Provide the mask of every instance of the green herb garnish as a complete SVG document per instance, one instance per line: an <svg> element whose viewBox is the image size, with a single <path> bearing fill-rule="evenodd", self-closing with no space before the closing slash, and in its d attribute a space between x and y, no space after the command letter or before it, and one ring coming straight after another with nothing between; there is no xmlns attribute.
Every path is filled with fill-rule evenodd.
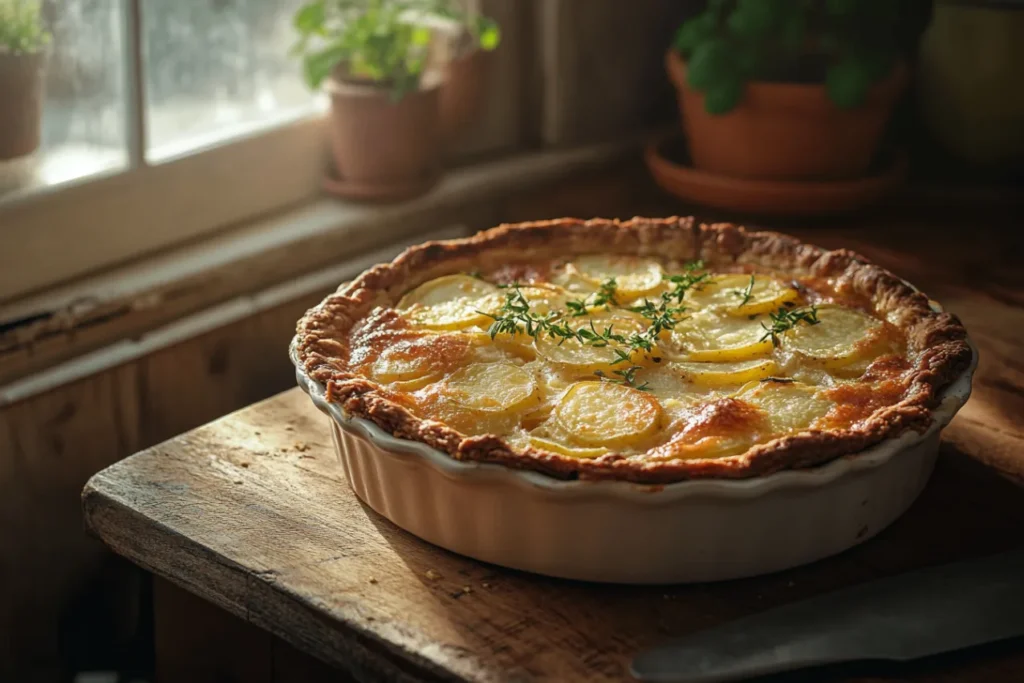
<svg viewBox="0 0 1024 683"><path fill-rule="evenodd" d="M747 304L752 298L752 291L755 284L755 276L751 274L749 282L744 290L734 290L733 294L743 298L737 308L740 308Z"/></svg>
<svg viewBox="0 0 1024 683"><path fill-rule="evenodd" d="M590 306L599 307L603 305L607 311L609 308L609 304L618 305L616 298L617 288L616 278L612 277L605 280L599 285L598 291L594 296Z"/></svg>
<svg viewBox="0 0 1024 683"><path fill-rule="evenodd" d="M774 347L778 347L780 343L780 335L794 328L801 322L811 325L819 324L816 305L808 308L794 309L783 307L769 314L771 325L767 325L762 322L761 326L765 329L765 333L758 341L763 341L770 338Z"/></svg>
<svg viewBox="0 0 1024 683"><path fill-rule="evenodd" d="M522 293L519 282L501 286L506 290L504 303L496 315L479 311L493 320L488 330L492 339L503 333L513 334L524 333L537 339L545 335L559 339L559 343L572 339L582 344L598 348L609 348L613 356L610 365L629 364L626 368L613 370L610 377L601 371L593 373L603 380L622 384L642 390L647 390L647 383L636 387L636 374L643 366L632 364L633 354L638 351L653 352L657 338L663 331L671 330L680 322L687 307L681 305L687 291L699 287L708 282L711 273L701 272L704 266L702 260L688 264L684 274L663 277L672 286L655 300L645 298L642 303L628 308L644 317L649 322L645 330L627 335L615 331L613 324L599 329L592 318L586 326L573 329L566 320L589 315L590 307L604 306L606 310L618 305L616 280L612 277L602 282L597 292L588 300L574 299L566 302L566 311L550 311L543 316L530 311L530 303ZM780 311L779 316L791 315L798 312ZM746 290L752 290L753 283Z"/></svg>
<svg viewBox="0 0 1024 683"><path fill-rule="evenodd" d="M603 381L620 384L634 388L641 391L649 391L648 383L646 382L640 385L636 385L636 376L637 372L643 369L643 366L633 365L623 370L613 370L612 374L617 375L619 379L608 377L604 372L599 370L593 373Z"/></svg>

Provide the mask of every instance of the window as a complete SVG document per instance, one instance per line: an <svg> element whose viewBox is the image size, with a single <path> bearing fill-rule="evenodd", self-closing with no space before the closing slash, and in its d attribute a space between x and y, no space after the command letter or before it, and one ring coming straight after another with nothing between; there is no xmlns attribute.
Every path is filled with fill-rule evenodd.
<svg viewBox="0 0 1024 683"><path fill-rule="evenodd" d="M318 190L325 156L321 114L326 108L325 99L306 90L297 63L287 54L293 39L291 16L302 0L43 0L43 18L52 36L46 67L41 144L33 154L0 163L0 303L16 295L137 256L314 196Z"/></svg>
<svg viewBox="0 0 1024 683"><path fill-rule="evenodd" d="M67 0L46 3L44 11L53 39L45 74L41 148L34 154L8 161L0 161L0 195L21 189L61 183L104 172L122 170L127 166L124 56L123 21L118 3L110 0Z"/></svg>
<svg viewBox="0 0 1024 683"><path fill-rule="evenodd" d="M143 7L143 42L145 63L146 115L146 160L156 162L270 125L294 120L316 110L317 104L297 74L297 64L287 56L292 41L291 18L301 1L274 2L246 0L148 0Z"/></svg>

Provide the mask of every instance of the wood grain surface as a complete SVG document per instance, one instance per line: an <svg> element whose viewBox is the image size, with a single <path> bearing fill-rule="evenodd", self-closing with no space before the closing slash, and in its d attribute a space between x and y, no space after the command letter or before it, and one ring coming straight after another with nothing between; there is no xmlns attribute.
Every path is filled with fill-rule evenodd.
<svg viewBox="0 0 1024 683"><path fill-rule="evenodd" d="M612 681L627 679L628 661L641 649L665 639L814 594L914 568L1019 546L1024 540L1024 474L1024 277L1019 268L1020 240L980 229L930 242L925 226L871 231L855 227L799 234L824 246L853 248L910 280L962 317L982 355L972 398L945 433L941 456L933 479L911 511L876 538L837 557L775 575L716 584L668 587L625 587L593 585L538 577L481 564L432 547L401 531L363 505L352 495L335 460L325 419L298 390L292 390L135 455L95 475L83 492L86 523L117 553L361 680ZM1024 681L1024 643L1019 641L885 670L834 670L816 673L805 680Z"/></svg>
<svg viewBox="0 0 1024 683"><path fill-rule="evenodd" d="M1024 492L963 456L954 445L946 446L933 480L911 512L875 539L838 557L803 568L761 578L706 585L661 588L597 586L531 576L473 562L424 544L362 506L350 491L335 461L324 419L296 389L120 462L94 477L83 494L87 523L114 551L331 664L370 680L446 679L484 681L623 680L629 659L643 646L794 599L919 566L1001 550L1020 542L1024 521ZM1024 670L1024 647L921 665L902 671L908 680L961 681L1018 681Z"/></svg>

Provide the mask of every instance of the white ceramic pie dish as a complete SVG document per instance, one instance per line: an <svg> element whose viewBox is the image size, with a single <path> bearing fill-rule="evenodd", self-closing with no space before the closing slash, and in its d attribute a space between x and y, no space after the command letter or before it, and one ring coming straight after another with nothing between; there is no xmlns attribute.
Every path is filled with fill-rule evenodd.
<svg viewBox="0 0 1024 683"><path fill-rule="evenodd" d="M337 455L354 492L367 505L403 529L431 543L463 555L494 564L556 577L603 582L650 584L724 580L772 572L808 563L843 551L877 534L908 509L930 478L938 451L940 432L968 399L978 355L975 348L971 366L944 391L941 404L934 412L934 422L925 433L910 432L813 469L787 471L743 480L696 480L658 486L615 481L567 481L499 465L459 461L423 443L395 438L368 420L350 417L337 405L326 401L323 386L308 377L298 364L293 343L291 357L296 364L298 384L330 419Z"/></svg>

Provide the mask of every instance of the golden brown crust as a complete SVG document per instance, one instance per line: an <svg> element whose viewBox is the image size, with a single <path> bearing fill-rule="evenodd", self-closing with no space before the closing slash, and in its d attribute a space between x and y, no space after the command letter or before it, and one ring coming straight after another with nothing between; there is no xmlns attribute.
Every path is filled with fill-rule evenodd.
<svg viewBox="0 0 1024 683"><path fill-rule="evenodd" d="M308 376L326 386L328 399L340 404L348 414L366 418L397 437L423 442L458 459L496 463L515 468L536 470L561 478L618 479L653 485L706 477L737 478L757 476L784 469L809 467L860 451L909 430L922 431L929 426L941 392L970 365L972 353L958 318L932 310L928 298L888 271L847 250L826 251L774 232L750 232L731 224L698 225L691 217L660 219L635 218L629 221L563 219L501 226L466 239L428 243L408 249L391 263L374 266L312 310L298 323L297 354ZM352 326L376 306L393 305L401 294L418 284L444 274L493 268L528 254L531 259L596 252L640 254L680 260L703 259L709 268L747 266L827 279L837 293L870 302L876 314L903 330L915 365L904 399L845 429L811 430L755 446L742 455L702 460L649 461L612 454L585 460L530 448L516 453L502 437L488 435L468 437L439 422L419 418L389 398L379 385L348 370L346 336Z"/></svg>

